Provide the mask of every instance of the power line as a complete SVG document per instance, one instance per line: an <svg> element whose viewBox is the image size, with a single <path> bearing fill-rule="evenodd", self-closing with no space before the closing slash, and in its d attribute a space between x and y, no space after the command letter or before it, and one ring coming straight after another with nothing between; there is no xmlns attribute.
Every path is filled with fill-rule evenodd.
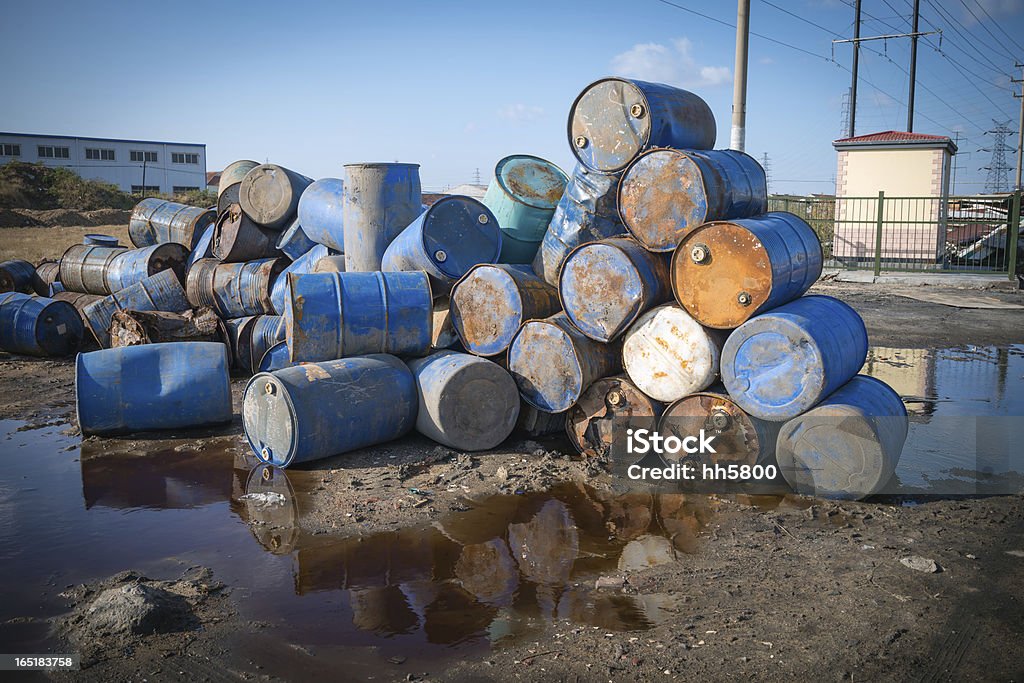
<svg viewBox="0 0 1024 683"><path fill-rule="evenodd" d="M1008 191L1008 177L1010 166L1006 159L1005 153L1013 150L1005 142L1007 136L1015 133L1008 128L1010 121L999 121L993 120L994 128L984 133L993 135L993 144L991 150L983 149L978 151L991 151L992 157L988 166L979 168L988 172L985 183L985 192L990 193L999 193Z"/></svg>
<svg viewBox="0 0 1024 683"><path fill-rule="evenodd" d="M937 3L932 0L927 0L928 2L943 19L951 29L967 43L977 54L991 65L997 72L1009 75L1005 70L990 59L987 55L978 48L977 43L983 41L973 40L961 31L962 23L951 17L948 12Z"/></svg>
<svg viewBox="0 0 1024 683"><path fill-rule="evenodd" d="M978 23L1006 53L1012 60L1016 61L1017 57L1007 50L1000 39L996 37L994 33L987 27L964 0L959 0L961 5L965 8Z"/></svg>
<svg viewBox="0 0 1024 683"><path fill-rule="evenodd" d="M974 0L975 3L982 11L995 25L1003 35L1019 49L1024 51L1024 48L1008 33L1002 28L1001 24L992 17L985 8L978 0Z"/></svg>

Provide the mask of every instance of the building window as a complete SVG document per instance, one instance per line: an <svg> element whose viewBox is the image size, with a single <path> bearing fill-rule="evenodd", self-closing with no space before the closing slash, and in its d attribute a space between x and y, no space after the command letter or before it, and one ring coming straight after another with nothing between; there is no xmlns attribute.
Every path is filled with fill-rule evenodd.
<svg viewBox="0 0 1024 683"><path fill-rule="evenodd" d="M197 153L172 153L172 163L179 164L188 164L197 165L199 162Z"/></svg>
<svg viewBox="0 0 1024 683"><path fill-rule="evenodd" d="M151 194L158 194L160 190L159 186L152 186L132 185L131 190L132 194L144 194L142 193Z"/></svg>
<svg viewBox="0 0 1024 683"><path fill-rule="evenodd" d="M5 156L21 156L20 146L19 144L0 144L0 155Z"/></svg>
<svg viewBox="0 0 1024 683"><path fill-rule="evenodd" d="M44 158L69 159L69 147L55 146L50 146L38 145L38 158Z"/></svg>
<svg viewBox="0 0 1024 683"><path fill-rule="evenodd" d="M173 194L179 194L193 191L197 191L200 189L196 186L173 186Z"/></svg>
<svg viewBox="0 0 1024 683"><path fill-rule="evenodd" d="M115 150L111 149L106 149L86 148L86 160L94 160L115 161Z"/></svg>
<svg viewBox="0 0 1024 683"><path fill-rule="evenodd" d="M130 161L137 162L156 163L158 159L157 152L152 151L130 150Z"/></svg>

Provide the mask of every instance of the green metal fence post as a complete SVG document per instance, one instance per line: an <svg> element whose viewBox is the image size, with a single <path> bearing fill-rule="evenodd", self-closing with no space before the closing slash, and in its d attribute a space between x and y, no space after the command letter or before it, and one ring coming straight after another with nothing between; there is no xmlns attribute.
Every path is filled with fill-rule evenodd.
<svg viewBox="0 0 1024 683"><path fill-rule="evenodd" d="M878 196L875 248L874 269L874 274L876 277L880 275L881 269L882 234L883 234L884 206L884 191L879 191Z"/></svg>
<svg viewBox="0 0 1024 683"><path fill-rule="evenodd" d="M1020 231L1021 203L1021 190L1019 189L1014 192L1011 213L1007 225L1007 237L1006 248L1008 255L1008 277L1011 281L1016 279L1017 252L1017 247Z"/></svg>

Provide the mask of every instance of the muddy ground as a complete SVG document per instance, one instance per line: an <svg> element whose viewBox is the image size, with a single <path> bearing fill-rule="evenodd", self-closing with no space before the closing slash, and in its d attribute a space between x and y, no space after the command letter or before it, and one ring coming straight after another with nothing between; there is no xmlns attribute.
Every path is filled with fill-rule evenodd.
<svg viewBox="0 0 1024 683"><path fill-rule="evenodd" d="M675 562L608 572L606 587L592 593L652 598L662 618L650 630L622 632L563 618L541 638L439 663L382 657L372 648L354 649L340 660L280 642L258 624L234 618L229 585L215 595L217 611L195 605L200 624L182 637L137 637L110 657L110 645L99 638L85 646L95 657L73 679L98 680L303 680L321 676L337 681L339 664L354 678L385 680L679 680L702 676L712 679L945 680L953 678L1015 680L1024 675L1024 665L1015 654L1024 626L1021 579L1024 574L1024 507L1019 495L988 498L929 501L906 507L889 500L835 504L798 499L716 497L702 499L684 544L673 536ZM613 481L598 463L577 458L564 438L517 435L495 451L470 455L456 452L416 436L288 471L301 512L300 533L327 538L361 536L432 522L445 515L470 513L492 494L542 491L560 482L586 483L591 496L603 500ZM889 286L820 283L814 291L842 297L864 317L873 346L940 348L968 345L1004 345L1024 342L1024 310L959 309L902 298ZM24 420L33 426L60 425L75 433L73 362L17 358L0 354L0 418ZM248 450L237 415L234 423L213 434L183 434L165 439L86 439L81 450L143 456L159 449L223 452L225 458L246 459ZM68 607L81 606L108 582L68 593ZM912 555L936 562L938 572L921 572L899 562ZM1024 303L1021 292L987 292L1000 300ZM237 410L245 380L233 382ZM275 534L265 523L258 534Z"/></svg>

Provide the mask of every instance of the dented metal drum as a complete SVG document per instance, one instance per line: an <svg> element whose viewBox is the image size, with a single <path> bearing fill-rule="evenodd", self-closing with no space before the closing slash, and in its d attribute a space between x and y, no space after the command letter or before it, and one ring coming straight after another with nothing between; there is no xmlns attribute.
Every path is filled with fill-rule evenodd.
<svg viewBox="0 0 1024 683"><path fill-rule="evenodd" d="M502 443L512 431L518 418L520 402L517 386L507 371L491 361L467 354L450 351L440 351L423 358L409 361L408 365L415 377L419 402L416 426L418 432L437 442L455 449L467 451L489 450Z"/></svg>
<svg viewBox="0 0 1024 683"><path fill-rule="evenodd" d="M513 155L501 159L496 166L494 179L490 183L482 201L492 212L504 234L503 239L510 237L516 240L529 243L538 243L549 225L555 209L564 192L568 179L565 173L551 162L529 155ZM522 263L531 261L533 257L515 262Z"/></svg>
<svg viewBox="0 0 1024 683"><path fill-rule="evenodd" d="M0 262L0 293L16 291L26 293L34 291L33 285L36 269L30 262L17 259Z"/></svg>
<svg viewBox="0 0 1024 683"><path fill-rule="evenodd" d="M383 270L381 264L385 252L393 240L423 212L419 165L406 163L361 163L345 165L346 180L342 200L343 226L343 246L336 247L346 255L346 272L369 272Z"/></svg>
<svg viewBox="0 0 1024 683"><path fill-rule="evenodd" d="M724 334L704 328L679 306L665 305L645 313L628 332L623 340L623 363L626 373L641 391L655 399L666 403L675 401L689 394L703 390L714 382L719 372L720 350L724 340Z"/></svg>
<svg viewBox="0 0 1024 683"><path fill-rule="evenodd" d="M344 251L343 205L344 182L337 178L320 178L304 189L298 202L296 219L306 237L312 241L340 251Z"/></svg>
<svg viewBox="0 0 1024 683"><path fill-rule="evenodd" d="M672 285L677 300L695 318L706 326L722 329L734 328L758 313L769 310L803 295L820 277L823 264L821 244L812 228L797 216L784 212L774 212L753 218L709 223L690 231L679 245L672 259Z"/></svg>
<svg viewBox="0 0 1024 683"><path fill-rule="evenodd" d="M289 359L289 353L286 341L280 341L269 348L264 354L262 358L259 362L258 372L271 372L292 366L293 364Z"/></svg>
<svg viewBox="0 0 1024 683"><path fill-rule="evenodd" d="M186 285L189 301L195 306L209 306L215 309L220 317L224 319L275 313L271 296L272 285L279 274L286 266L287 260L270 258L241 263L222 264L214 259L200 259L194 263L187 276Z"/></svg>
<svg viewBox="0 0 1024 683"><path fill-rule="evenodd" d="M286 340L286 327L282 316L264 315L255 317L253 322L249 329L248 343L242 354L247 363L246 370L249 374L254 374L260 371L260 365L265 354L275 345Z"/></svg>
<svg viewBox="0 0 1024 683"><path fill-rule="evenodd" d="M642 152L655 147L670 147L680 149L710 149L714 146L717 130L713 112L704 100L691 92L666 85L622 78L603 78L586 87L571 106L567 129L570 146L579 162L592 169L606 173L621 171Z"/></svg>
<svg viewBox="0 0 1024 683"><path fill-rule="evenodd" d="M15 292L0 293L0 349L13 353L35 356L65 356L77 351L83 340L84 328L77 310L67 302Z"/></svg>
<svg viewBox="0 0 1024 683"><path fill-rule="evenodd" d="M51 286L55 283L59 283L59 273L60 265L59 261L44 261L35 267L32 277L32 288L39 296L49 296L51 293ZM2 282L4 276L0 274L0 290L15 291L17 288L6 288L9 286ZM1 270L3 264L0 264Z"/></svg>
<svg viewBox="0 0 1024 683"><path fill-rule="evenodd" d="M382 258L381 271L424 271L430 276L435 295L448 295L455 281L464 276L472 266L482 263L496 263L500 253L502 238L498 223L488 208L478 201L469 197L456 195L442 197L401 232L387 248Z"/></svg>
<svg viewBox="0 0 1024 683"><path fill-rule="evenodd" d="M243 211L254 221L261 226L277 230L281 230L295 218L299 199L305 189L314 182L312 179L275 164L262 164L249 170L241 182L238 201Z"/></svg>
<svg viewBox="0 0 1024 683"><path fill-rule="evenodd" d="M225 212L230 205L239 203L239 193L242 181L247 173L258 165L258 162L247 160L240 160L231 163L222 171L218 187L217 215Z"/></svg>
<svg viewBox="0 0 1024 683"><path fill-rule="evenodd" d="M566 427L570 440L579 453L589 456L607 457L612 449L621 446L626 437L627 429L643 429L654 431L664 406L648 397L623 375L598 379L585 391L577 404L570 409L567 416Z"/></svg>
<svg viewBox="0 0 1024 683"><path fill-rule="evenodd" d="M115 254L106 267L105 277L107 293L114 293L133 285L157 273L167 270L171 271L180 282L184 282L186 265L189 254L188 248L180 244L171 242L138 249L128 250Z"/></svg>
<svg viewBox="0 0 1024 683"><path fill-rule="evenodd" d="M508 351L508 366L524 400L531 405L543 411L554 413L566 411L578 401L585 390L596 380L621 370L619 345L595 342L582 334L573 326L563 312L542 320L531 320L523 324L513 339Z"/></svg>
<svg viewBox="0 0 1024 683"><path fill-rule="evenodd" d="M106 295L111 293L107 280L107 271L114 259L120 254L128 251L127 247L110 247L83 245L70 246L64 253L60 261L59 279L67 290L93 294Z"/></svg>
<svg viewBox="0 0 1024 683"><path fill-rule="evenodd" d="M340 255L327 255L319 257L316 261L311 272L318 273L341 273L346 272L346 259L344 254Z"/></svg>
<svg viewBox="0 0 1024 683"><path fill-rule="evenodd" d="M415 380L407 366L394 356L378 354L300 365L254 376L247 385L243 397L242 419L247 439L254 453L263 461L281 467L323 458L398 438L409 432L415 424L418 404Z"/></svg>
<svg viewBox="0 0 1024 683"><path fill-rule="evenodd" d="M569 254L562 265L559 281L559 297L563 308L574 325L587 336L597 341L608 342L616 339L644 312L654 306L672 299L672 293L669 284L669 256L648 251L633 239L624 237L607 239L579 246Z"/></svg>
<svg viewBox="0 0 1024 683"><path fill-rule="evenodd" d="M426 355L431 347L432 299L428 276L421 271L394 273L325 273L288 276L289 295L286 302L285 316L291 361L319 361L375 353L416 356Z"/></svg>
<svg viewBox="0 0 1024 683"><path fill-rule="evenodd" d="M780 472L793 489L799 494L830 498L858 499L880 492L895 472L908 433L908 417L900 396L885 383L871 377L859 374L811 410L785 423L779 434L776 454Z"/></svg>
<svg viewBox="0 0 1024 683"><path fill-rule="evenodd" d="M755 464L770 461L775 451L776 438L781 424L758 419L748 414L730 398L721 385L717 384L705 391L691 394L676 401L666 408L659 422L658 431L664 437L672 435L682 438L699 434L701 430L714 438L714 453L703 453L698 457L713 463Z"/></svg>
<svg viewBox="0 0 1024 683"><path fill-rule="evenodd" d="M161 243L174 242L185 246L191 250L207 227L216 220L216 212L212 209L206 209L154 198L142 199L134 208L129 223L129 236L134 247L146 247Z"/></svg>
<svg viewBox="0 0 1024 683"><path fill-rule="evenodd" d="M690 231L706 222L751 217L767 212L767 190L765 173L756 160L742 152L731 150L706 150L655 149L644 153L634 161L624 173L618 189L619 210L624 226L648 251L671 252Z"/></svg>
<svg viewBox="0 0 1024 683"><path fill-rule="evenodd" d="M212 248L213 256L225 263L239 263L264 258L271 258L281 255L276 245L280 235L275 231L257 224L244 213L239 204L231 204L218 218L213 238Z"/></svg>
<svg viewBox="0 0 1024 683"><path fill-rule="evenodd" d="M313 248L316 244L305 232L302 228L299 220L297 217L288 228L281 233L276 245L279 250L294 261Z"/></svg>
<svg viewBox="0 0 1024 683"><path fill-rule="evenodd" d="M519 267L502 264L482 264L474 267L456 284L452 291L450 306L452 326L468 352L481 356L495 356L505 352L523 321L546 318L560 311L557 291L541 279Z"/></svg>
<svg viewBox="0 0 1024 683"><path fill-rule="evenodd" d="M101 347L106 348L110 346L110 337L109 332L114 313L119 310L180 312L190 309L185 292L172 270L165 270L88 305L81 309L81 315Z"/></svg>
<svg viewBox="0 0 1024 683"><path fill-rule="evenodd" d="M724 346L721 358L721 375L729 394L745 411L758 418L774 421L786 421L810 409L857 374L865 362L868 345L867 333L862 318L849 306L836 298L815 295L803 297L750 319L731 333Z"/></svg>
<svg viewBox="0 0 1024 683"><path fill-rule="evenodd" d="M318 244L297 259L293 261L275 278L271 292L271 298L274 311L279 315L283 315L286 308L288 295L288 273L299 275L314 272L315 267L319 260L329 254L329 250L326 246Z"/></svg>

